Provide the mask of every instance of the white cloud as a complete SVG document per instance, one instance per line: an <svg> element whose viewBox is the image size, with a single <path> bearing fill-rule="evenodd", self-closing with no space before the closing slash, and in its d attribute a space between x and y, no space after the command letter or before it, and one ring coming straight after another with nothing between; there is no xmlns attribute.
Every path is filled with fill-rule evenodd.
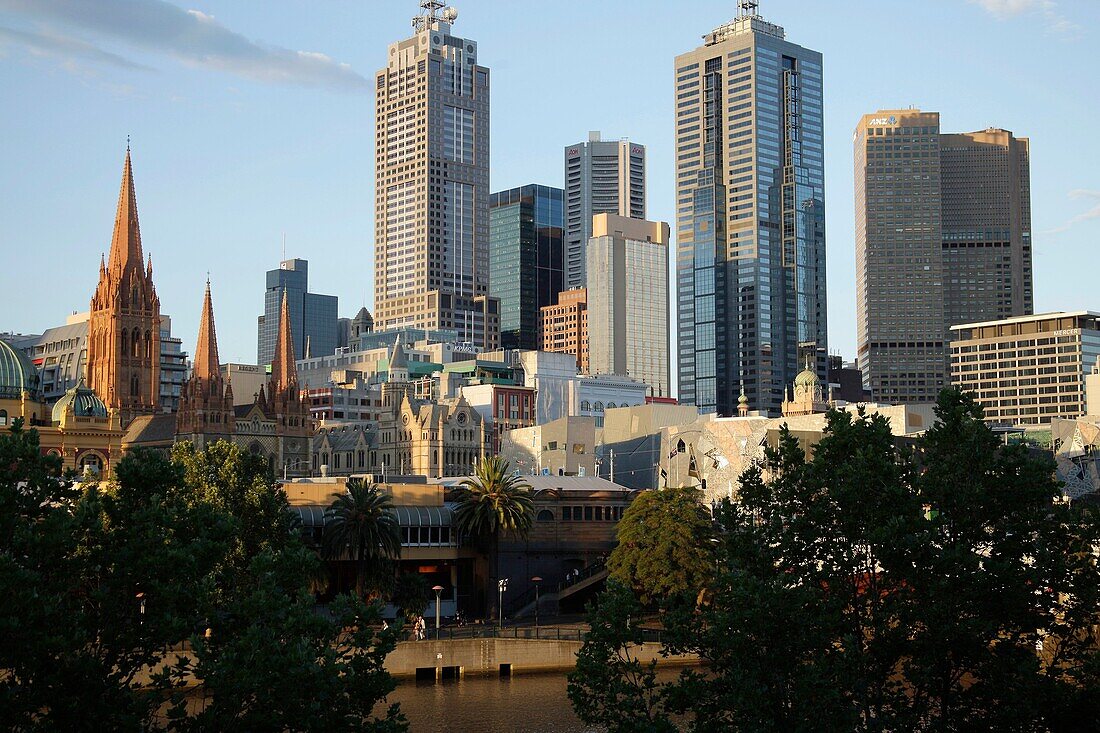
<svg viewBox="0 0 1100 733"><path fill-rule="evenodd" d="M42 33L18 30L0 26L0 48L21 47L31 56L55 58L59 60L63 68L72 71L87 71L82 62L91 62L99 64L135 70L150 70L148 67L138 64L118 55L103 50L90 43L45 32Z"/></svg>
<svg viewBox="0 0 1100 733"><path fill-rule="evenodd" d="M1064 34L1074 33L1080 30L1079 26L1066 18L1059 10L1058 3L1054 0L967 0L972 4L978 5L997 18L1003 20L1027 14L1039 16L1043 21L1049 32Z"/></svg>
<svg viewBox="0 0 1100 733"><path fill-rule="evenodd" d="M1069 192L1069 197L1076 200L1079 199L1089 201L1093 203L1092 207L1086 211L1075 216L1062 225L1043 233L1048 234L1055 234L1067 231L1076 225L1087 221L1096 220L1100 220L1100 190L1075 189Z"/></svg>
<svg viewBox="0 0 1100 733"><path fill-rule="evenodd" d="M368 80L343 63L338 63L325 54L309 51L297 51L256 42L221 25L214 17L197 10L185 10L163 0L0 0L0 9L32 23L61 26L71 31L122 44L142 52L168 55L189 66L218 70L241 77L263 82L361 91L370 88ZM60 54L67 43L72 49L72 56L96 57L97 46L78 38L54 36L54 52ZM98 61L120 65L130 63L121 57L102 51Z"/></svg>

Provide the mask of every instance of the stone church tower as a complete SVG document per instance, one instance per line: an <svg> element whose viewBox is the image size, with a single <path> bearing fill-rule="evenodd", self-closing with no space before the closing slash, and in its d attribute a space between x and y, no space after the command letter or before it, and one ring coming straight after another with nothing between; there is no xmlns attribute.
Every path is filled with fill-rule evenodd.
<svg viewBox="0 0 1100 733"><path fill-rule="evenodd" d="M183 386L177 417L176 433L179 439L190 440L201 450L210 442L220 439L229 439L235 432L235 415L231 385L221 375L210 285L207 281L196 348L190 377Z"/></svg>
<svg viewBox="0 0 1100 733"><path fill-rule="evenodd" d="M160 412L159 396L160 334L160 303L153 284L151 259L144 266L129 147L127 147L109 260L101 263L99 282L90 305L87 364L87 384L103 401L109 409L117 411L124 427L137 415Z"/></svg>

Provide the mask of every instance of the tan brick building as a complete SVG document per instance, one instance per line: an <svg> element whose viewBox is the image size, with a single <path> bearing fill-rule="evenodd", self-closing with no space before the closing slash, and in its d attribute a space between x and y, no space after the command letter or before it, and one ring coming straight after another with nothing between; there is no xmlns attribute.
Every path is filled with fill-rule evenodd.
<svg viewBox="0 0 1100 733"><path fill-rule="evenodd" d="M589 369L588 313L587 308L587 288L576 288L559 293L557 305L541 307L541 326L539 336L539 350L558 353L567 353L576 356L578 372L587 374Z"/></svg>

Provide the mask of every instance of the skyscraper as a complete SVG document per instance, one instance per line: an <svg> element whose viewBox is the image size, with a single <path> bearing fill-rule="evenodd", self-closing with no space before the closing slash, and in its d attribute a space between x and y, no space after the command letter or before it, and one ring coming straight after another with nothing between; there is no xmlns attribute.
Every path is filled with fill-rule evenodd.
<svg viewBox="0 0 1100 733"><path fill-rule="evenodd" d="M670 393L669 354L668 246L670 234L668 224L603 214L593 217L593 235L587 246L589 369L591 374L612 374L631 377L647 384L651 389L651 396L668 397Z"/></svg>
<svg viewBox="0 0 1100 733"><path fill-rule="evenodd" d="M558 293L563 289L564 241L563 190L542 185L529 185L492 194L490 204L490 294L500 301L500 343L503 348L522 349L537 349L541 318L539 309L555 303Z"/></svg>
<svg viewBox="0 0 1100 733"><path fill-rule="evenodd" d="M450 329L482 347L495 348L499 338L497 302L488 296L489 184L489 69L477 63L477 42L451 35L457 12L442 0L421 0L422 13L413 20L414 36L389 46L387 67L376 73L376 207L375 330L383 331L406 327L430 330Z"/></svg>
<svg viewBox="0 0 1100 733"><path fill-rule="evenodd" d="M939 113L909 109L879 111L862 117L855 132L856 236L858 358L865 386L876 400L893 403L934 401L948 381L951 326L1030 314L1032 310L1031 251L1028 141L1001 129L962 134L941 134Z"/></svg>
<svg viewBox="0 0 1100 733"><path fill-rule="evenodd" d="M786 387L804 367L804 355L813 355L814 370L824 379L827 343L822 92L822 55L785 40L784 29L759 17L753 0L741 0L737 17L704 37L704 45L676 58L677 202L677 239L679 398L705 412L734 415L742 384L751 409L779 414Z"/></svg>
<svg viewBox="0 0 1100 733"><path fill-rule="evenodd" d="M308 289L308 262L299 258L282 261L278 269L266 273L265 312L258 319L258 339L257 364L264 365L271 363L280 328L280 313L284 292L287 297L292 329L294 354L297 359L305 358L308 344L310 356L331 355L335 350L339 339L338 328L338 297L311 293Z"/></svg>
<svg viewBox="0 0 1100 733"><path fill-rule="evenodd" d="M589 141L565 147L566 217L566 289L585 287L586 247L592 232L592 216L602 213L644 219L646 215L645 169L646 155L645 147L627 140L604 141L597 130L589 133Z"/></svg>

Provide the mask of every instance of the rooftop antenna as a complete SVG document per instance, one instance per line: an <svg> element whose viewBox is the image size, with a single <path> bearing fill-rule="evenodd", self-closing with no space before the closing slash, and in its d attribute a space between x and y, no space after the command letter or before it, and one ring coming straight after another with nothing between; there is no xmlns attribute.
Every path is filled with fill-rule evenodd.
<svg viewBox="0 0 1100 733"><path fill-rule="evenodd" d="M757 0L738 0L738 17L750 17L758 15L759 1Z"/></svg>
<svg viewBox="0 0 1100 733"><path fill-rule="evenodd" d="M417 33L431 27L434 22L438 21L453 23L458 14L455 8L447 6L447 0L420 0L419 4L422 11L411 22Z"/></svg>
<svg viewBox="0 0 1100 733"><path fill-rule="evenodd" d="M282 234L282 257L281 261L286 261L286 250L285 246L286 242L285 230Z"/></svg>

